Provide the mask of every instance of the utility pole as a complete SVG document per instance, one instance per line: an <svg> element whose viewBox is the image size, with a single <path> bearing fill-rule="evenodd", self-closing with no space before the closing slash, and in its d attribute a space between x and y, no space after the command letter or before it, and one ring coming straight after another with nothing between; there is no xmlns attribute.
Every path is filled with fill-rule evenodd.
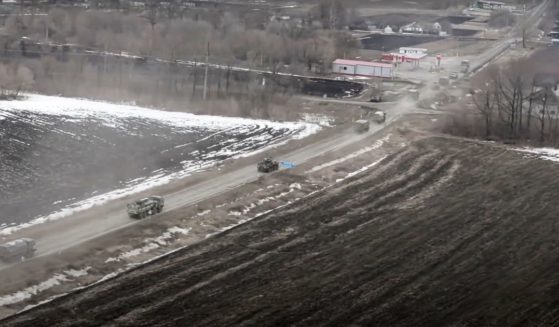
<svg viewBox="0 0 559 327"><path fill-rule="evenodd" d="M208 76L209 64L210 48L210 44L208 41L207 48L206 61L205 72L204 81L203 98L204 102L207 98L207 90Z"/></svg>

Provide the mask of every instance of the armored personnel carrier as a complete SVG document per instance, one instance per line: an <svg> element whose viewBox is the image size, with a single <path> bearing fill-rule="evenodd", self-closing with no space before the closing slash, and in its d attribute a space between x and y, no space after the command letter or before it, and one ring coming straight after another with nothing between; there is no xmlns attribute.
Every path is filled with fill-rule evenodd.
<svg viewBox="0 0 559 327"><path fill-rule="evenodd" d="M386 120L386 113L382 111L377 111L373 114L372 119L373 121L379 124L381 124L385 122Z"/></svg>
<svg viewBox="0 0 559 327"><path fill-rule="evenodd" d="M368 131L369 131L370 123L369 125L369 120L365 119L362 119L355 121L353 125L353 128L356 133L364 133Z"/></svg>
<svg viewBox="0 0 559 327"><path fill-rule="evenodd" d="M141 199L127 205L127 209L128 215L132 218L141 219L146 217L149 215L153 215L162 211L164 204L164 199L159 196L152 196L145 198Z"/></svg>
<svg viewBox="0 0 559 327"><path fill-rule="evenodd" d="M36 251L36 244L35 240L28 238L22 238L6 243L0 245L0 259L5 262L11 262L18 261L32 257Z"/></svg>
<svg viewBox="0 0 559 327"><path fill-rule="evenodd" d="M279 162L275 161L271 159L273 158L267 157L265 159L261 161L257 164L257 168L258 172L269 173L275 171L279 169Z"/></svg>

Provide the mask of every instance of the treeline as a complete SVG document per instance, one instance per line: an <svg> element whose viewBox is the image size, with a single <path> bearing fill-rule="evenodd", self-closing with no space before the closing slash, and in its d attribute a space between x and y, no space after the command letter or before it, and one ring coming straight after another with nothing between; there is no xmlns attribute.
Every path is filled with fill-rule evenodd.
<svg viewBox="0 0 559 327"><path fill-rule="evenodd" d="M303 18L295 20L271 20L267 16L260 25L254 26L251 22L253 17L244 15L217 11L197 11L189 17L170 17L148 12L142 15L130 14L119 11L91 11L60 9L53 9L46 15L13 15L6 20L6 34L11 36L1 45L4 49L16 46L17 40L23 36L36 40L73 44L113 52L123 51L149 57L157 57L170 60L202 58L206 55L209 42L212 59L223 63L242 64L254 67L274 67L293 66L292 69L320 72L327 71L335 57L349 56L359 43L345 31L336 29L343 27L347 18L347 12L340 1L324 1Z"/></svg>
<svg viewBox="0 0 559 327"><path fill-rule="evenodd" d="M21 90L31 88L34 84L35 80L33 71L27 66L12 62L8 64L0 64L0 99L17 98Z"/></svg>
<svg viewBox="0 0 559 327"><path fill-rule="evenodd" d="M12 94L15 90L23 90L49 94L59 94L72 97L80 97L118 102L132 102L142 105L198 113L249 117L287 119L287 116L279 116L269 112L275 103L285 103L288 96L296 90L281 85L274 76L264 77L248 72L237 72L230 69L209 69L208 74L205 100L204 95L205 67L200 64L190 66L167 62L158 62L142 63L131 58L117 57L103 57L94 55L70 56L64 61L59 60L53 55L40 58L31 58L23 57L16 60L10 59L11 65L0 65L0 89L4 92ZM4 75L5 70L11 74Z"/></svg>
<svg viewBox="0 0 559 327"><path fill-rule="evenodd" d="M462 136L499 140L507 142L523 142L536 143L542 145L559 145L559 67L548 64L553 61L543 59L555 58L557 51L549 50L538 56L540 61L535 57L516 60L502 66L494 65L488 67L472 81L473 88L469 95L473 103L472 108L450 118L445 127L446 132Z"/></svg>
<svg viewBox="0 0 559 327"><path fill-rule="evenodd" d="M329 71L332 62L336 57L349 56L357 44L347 31L337 29L345 23L347 12L338 0L326 0L317 5L302 20L264 19L255 21L249 13L225 13L219 10L194 11L176 16L165 14L159 9L152 11L148 10L140 15L123 11L85 10L57 8L48 11L47 15L14 15L6 18L5 33L0 39L0 74L0 90L23 90L115 101L129 101L144 105L200 113L264 118L287 119L293 114L285 105L293 92L298 92L302 87L282 78L277 72L316 74ZM205 63L209 48L209 62L222 65L223 69L209 69L206 93L204 98ZM253 73L233 71L232 66L242 66L272 71L265 76ZM121 56L106 55L102 53L125 54ZM44 46L54 43L68 46ZM185 66L182 61L196 62Z"/></svg>

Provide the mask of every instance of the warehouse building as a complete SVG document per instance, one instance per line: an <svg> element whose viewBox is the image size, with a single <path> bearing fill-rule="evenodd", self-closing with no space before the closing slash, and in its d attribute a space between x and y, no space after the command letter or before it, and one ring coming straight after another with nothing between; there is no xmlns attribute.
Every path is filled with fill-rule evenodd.
<svg viewBox="0 0 559 327"><path fill-rule="evenodd" d="M354 76L377 77L388 78L392 78L394 74L394 67L392 64L375 62L360 61L340 59L338 59L333 62L333 72L335 73Z"/></svg>

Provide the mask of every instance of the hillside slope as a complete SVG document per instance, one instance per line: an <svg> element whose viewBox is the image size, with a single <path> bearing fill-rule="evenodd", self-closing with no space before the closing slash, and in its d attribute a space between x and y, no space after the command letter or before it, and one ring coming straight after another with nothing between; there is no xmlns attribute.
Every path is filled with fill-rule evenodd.
<svg viewBox="0 0 559 327"><path fill-rule="evenodd" d="M187 326L248 325L256 326L291 325L466 326L515 326L556 325L559 319L559 274L559 235L557 231L559 204L557 200L559 165L500 147L472 142L432 137L415 144L384 160L376 168L295 203L286 209L272 213L104 283L59 299L2 322L6 326L74 325Z"/></svg>

